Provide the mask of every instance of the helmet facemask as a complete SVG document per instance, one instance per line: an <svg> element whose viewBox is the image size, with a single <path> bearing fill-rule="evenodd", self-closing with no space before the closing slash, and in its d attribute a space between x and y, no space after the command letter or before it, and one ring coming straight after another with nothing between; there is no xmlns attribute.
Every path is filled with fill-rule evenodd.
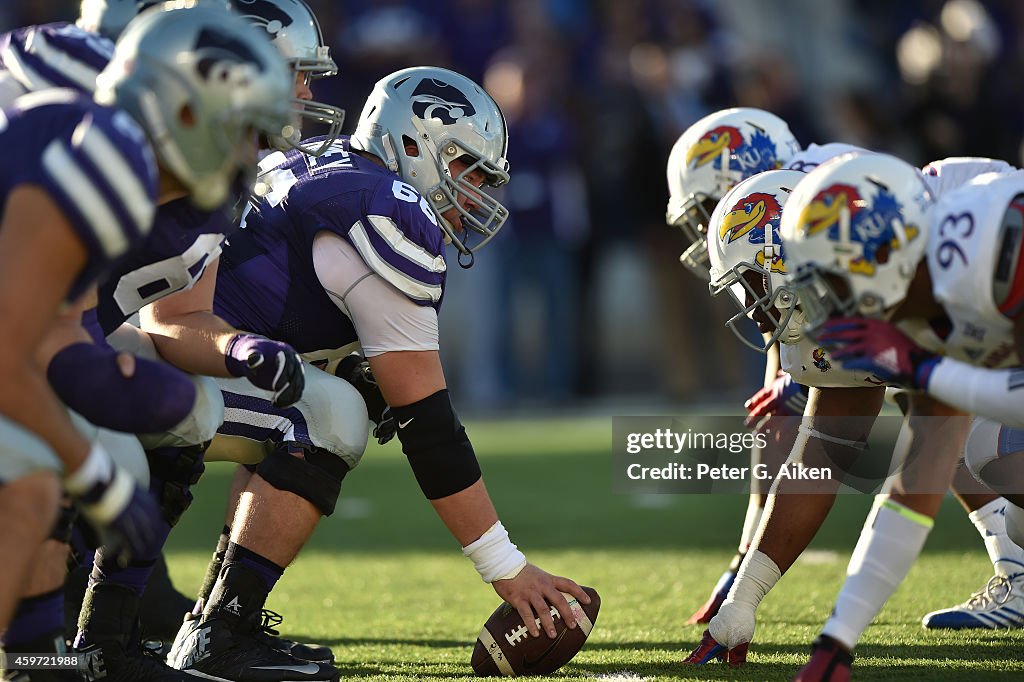
<svg viewBox="0 0 1024 682"><path fill-rule="evenodd" d="M270 137L270 142L276 148L281 150L296 149L307 155L316 157L322 155L334 142L341 133L345 118L345 110L316 100L305 100L294 96L291 101L292 111L292 123L282 131L282 135ZM338 70L334 61L330 56L328 47L322 46L317 49L318 59L292 59L289 63L297 77L302 74L306 87L311 87L313 81L334 76ZM313 143L302 143L303 130L306 122L327 127L323 139Z"/></svg>
<svg viewBox="0 0 1024 682"><path fill-rule="evenodd" d="M711 273L712 281L709 285L710 294L715 297L727 292L740 312L728 319L726 324L743 344L763 354L778 341L791 342L792 331L791 322L794 316L796 296L787 285L775 281L768 270L752 261L741 261L724 272ZM775 328L770 338L764 339L762 344L753 343L743 331L742 326L748 326L748 321L758 322L769 319ZM771 263L777 256L777 246L766 244L763 248L764 262Z"/></svg>
<svg viewBox="0 0 1024 682"><path fill-rule="evenodd" d="M435 154L430 156L435 165L439 182L427 191L426 196L448 241L453 244L462 256L467 256L472 263L472 252L482 247L494 238L509 216L507 209L495 198L469 182L468 178L479 170L485 177L484 186L497 188L507 183L510 178L507 170L486 159L477 151L457 140L450 140L440 145ZM454 207L461 219L461 229L453 226L443 215ZM468 165L453 178L449 165L457 159ZM428 134L417 121L413 123L421 132L421 139L430 139ZM468 209L459 202L461 196L474 208ZM479 235L480 241L475 241L470 237L474 234Z"/></svg>
<svg viewBox="0 0 1024 682"><path fill-rule="evenodd" d="M710 265L707 243L707 227L710 222L711 214L717 202L712 198L703 194L692 194L683 201L677 212L673 211L667 216L667 222L679 228L690 241L689 245L680 257L680 262L696 276L706 281L710 279L709 271Z"/></svg>
<svg viewBox="0 0 1024 682"><path fill-rule="evenodd" d="M849 274L833 270L825 270L815 267L807 267L798 272L787 286L797 298L804 320L804 332L813 337L827 321L834 317L844 317L859 316L877 318L887 316L882 297L868 291L863 292L857 296Z"/></svg>

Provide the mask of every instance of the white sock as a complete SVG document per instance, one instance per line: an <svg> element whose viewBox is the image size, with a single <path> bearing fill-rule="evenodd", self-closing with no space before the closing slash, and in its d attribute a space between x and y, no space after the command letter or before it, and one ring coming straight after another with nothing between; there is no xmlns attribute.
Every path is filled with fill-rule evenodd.
<svg viewBox="0 0 1024 682"><path fill-rule="evenodd" d="M863 632L906 576L922 548L933 524L933 519L886 498L878 500L861 534L848 567L847 578L837 598L833 611L822 632L838 641L850 649L854 648Z"/></svg>
<svg viewBox="0 0 1024 682"><path fill-rule="evenodd" d="M1007 501L1005 518L1006 520L1006 530L1008 538L1018 545L1024 547L1024 509L1008 502Z"/></svg>
<svg viewBox="0 0 1024 682"><path fill-rule="evenodd" d="M742 531L740 543L738 549L741 554L745 554L749 549L759 526L763 513L763 507L759 505L756 499L751 497L749 501Z"/></svg>
<svg viewBox="0 0 1024 682"><path fill-rule="evenodd" d="M746 554L737 574L737 578L719 612L709 623L708 630L716 641L730 649L738 645L752 640L755 622L755 612L758 605L781 577L781 571L772 559L758 550L754 549Z"/></svg>
<svg viewBox="0 0 1024 682"><path fill-rule="evenodd" d="M1004 576L1008 576L1024 572L1024 549L1015 544L1007 535L1005 513L1008 502L1001 497L988 503L969 514L969 518L982 536L995 573Z"/></svg>

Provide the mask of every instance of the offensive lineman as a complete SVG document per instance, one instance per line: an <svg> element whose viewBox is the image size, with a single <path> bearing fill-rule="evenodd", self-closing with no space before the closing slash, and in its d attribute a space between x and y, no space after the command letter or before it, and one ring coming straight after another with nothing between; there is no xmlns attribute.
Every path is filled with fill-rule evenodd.
<svg viewBox="0 0 1024 682"><path fill-rule="evenodd" d="M444 244L450 241L467 262L507 219L506 209L483 189L507 183L505 122L495 102L473 82L448 70L415 66L378 81L352 138L341 138L319 158L275 154L263 160L260 176L268 191L244 218L244 228L226 249L218 279L216 311L237 326L288 342L324 368L361 346L398 425L398 435L422 491L487 583L518 609L533 636L539 635L534 612L545 631L554 636L548 603L571 625L575 623L560 590L587 601L574 581L549 575L531 564L509 539L491 504L471 444L453 410L438 357L437 315L443 296L446 267ZM222 568L201 614L186 622L170 656L173 666L220 678L231 671L233 643L260 610L268 594L322 516L332 513L344 477L358 462L367 437L366 408L356 391L321 369L309 369L305 398L291 411L273 410L264 396L231 382L222 382L228 409L223 434L259 441L269 437L276 442L243 491ZM324 403L339 384L353 393L341 405Z"/></svg>

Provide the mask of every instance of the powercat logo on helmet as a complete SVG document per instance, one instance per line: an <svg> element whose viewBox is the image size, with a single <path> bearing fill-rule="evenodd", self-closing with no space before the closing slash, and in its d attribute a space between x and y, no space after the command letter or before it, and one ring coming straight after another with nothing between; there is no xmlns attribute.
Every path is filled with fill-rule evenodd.
<svg viewBox="0 0 1024 682"><path fill-rule="evenodd" d="M424 79L417 86L412 95L413 102L412 106L413 114L422 119L438 119L445 125L452 125L462 118L475 115L476 111L463 93L455 87L435 79Z"/></svg>
<svg viewBox="0 0 1024 682"><path fill-rule="evenodd" d="M236 11L245 18L266 30L272 41L282 29L289 27L293 22L292 17L286 12L273 3L266 0L234 0Z"/></svg>
<svg viewBox="0 0 1024 682"><path fill-rule="evenodd" d="M254 68L262 72L265 66L259 56L243 42L217 28L206 26L199 32L194 48L197 55L197 69L205 80L221 80L226 85L238 84L234 81L243 80L249 72L249 68ZM247 67L240 70L236 66Z"/></svg>

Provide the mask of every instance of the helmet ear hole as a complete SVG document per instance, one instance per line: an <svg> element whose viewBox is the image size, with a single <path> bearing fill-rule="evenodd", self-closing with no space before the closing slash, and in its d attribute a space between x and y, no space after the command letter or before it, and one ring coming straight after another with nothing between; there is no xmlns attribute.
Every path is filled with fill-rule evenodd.
<svg viewBox="0 0 1024 682"><path fill-rule="evenodd" d="M420 154L420 149L418 143L412 138L406 135L402 135L404 149L407 156L419 158Z"/></svg>
<svg viewBox="0 0 1024 682"><path fill-rule="evenodd" d="M191 105L185 104L178 110L178 119L182 126L186 128L191 128L195 126L196 122L196 117Z"/></svg>

